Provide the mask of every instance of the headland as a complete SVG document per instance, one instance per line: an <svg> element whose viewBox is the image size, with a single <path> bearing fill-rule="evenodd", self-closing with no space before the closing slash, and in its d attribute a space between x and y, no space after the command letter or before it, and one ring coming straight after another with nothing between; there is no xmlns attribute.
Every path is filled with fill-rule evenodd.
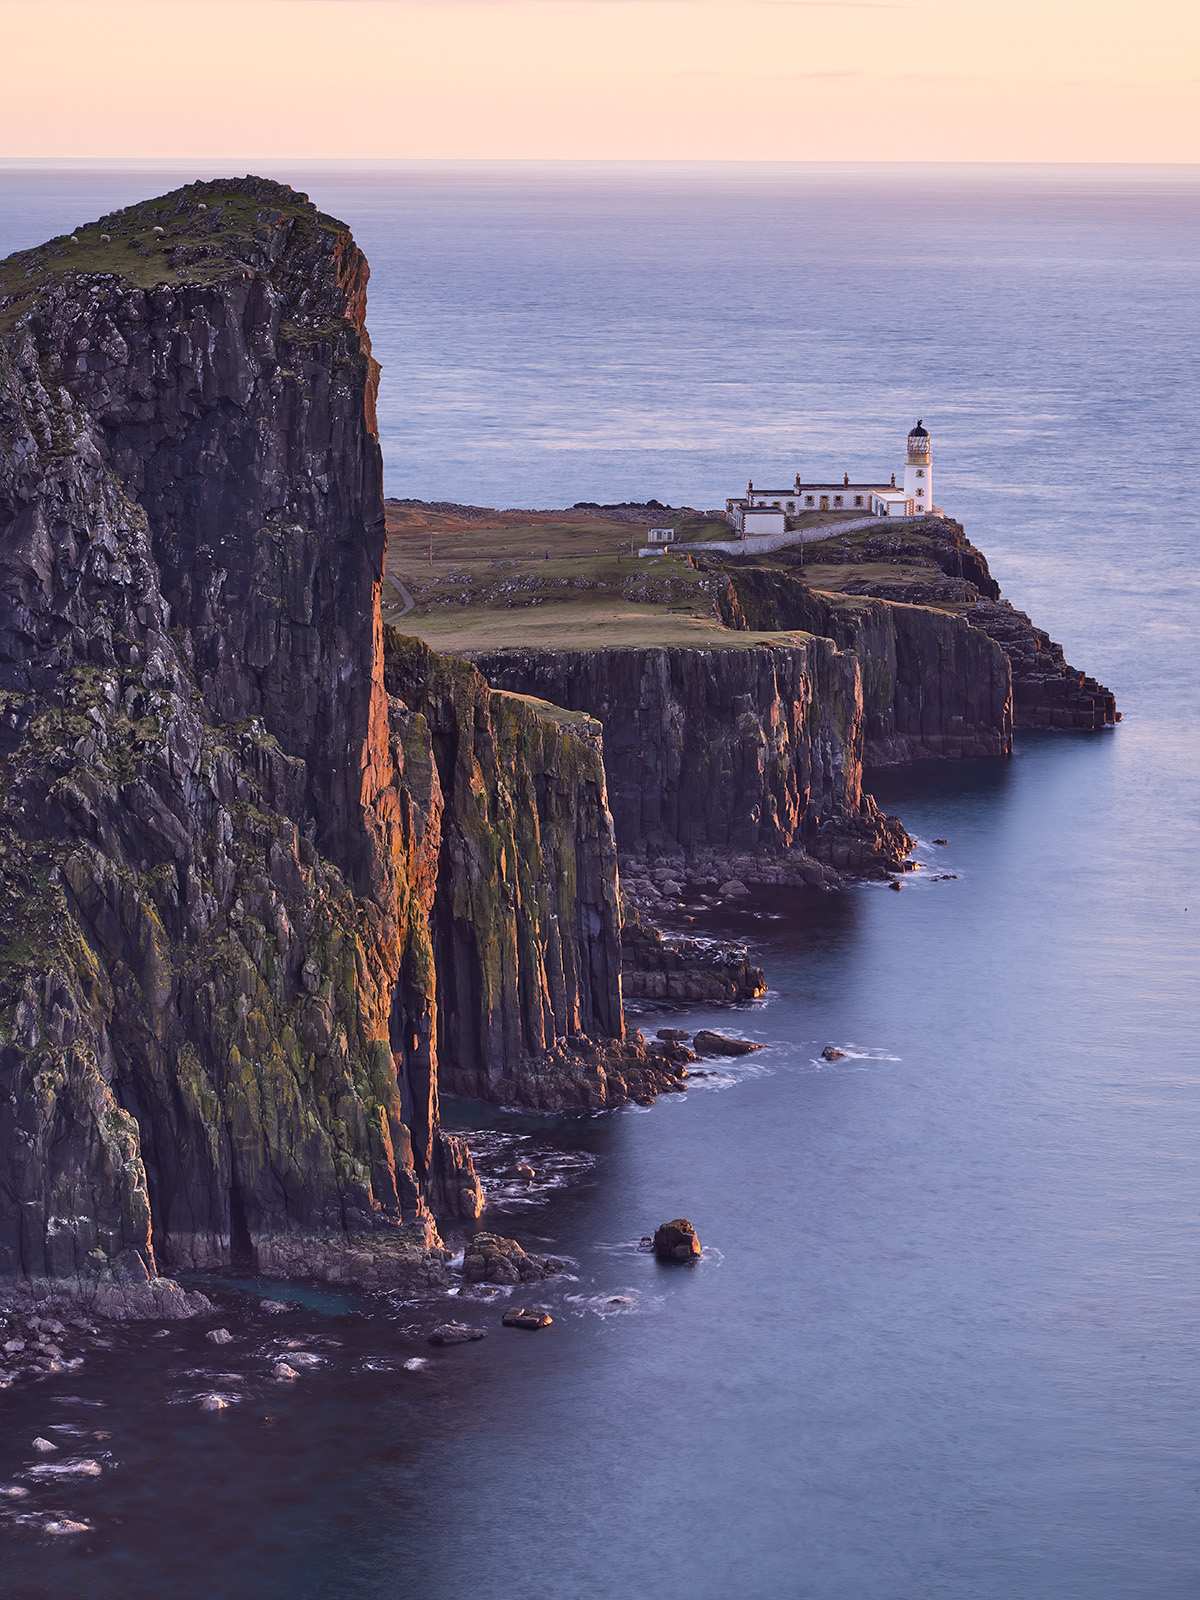
<svg viewBox="0 0 1200 1600"><path fill-rule="evenodd" d="M843 534L767 559L704 551L729 533L719 514L649 505L518 513L383 500L366 304L367 265L345 227L281 184L248 178L189 186L0 263L0 880L6 923L0 958L0 1275L111 1308L161 1315L166 1274L233 1267L377 1287L449 1284L438 1221L473 1222L483 1203L466 1143L441 1129L442 1092L535 1109L600 1109L685 1088L691 1052L627 1026L623 997L736 1000L762 991L747 950L663 937L650 919L695 903L752 902L757 884L833 891L856 875L903 881L912 841L863 791L864 763L1008 755L1017 724L1092 728L1114 719L1113 701L1000 597L982 555L945 519ZM642 529L668 523L691 548L642 560L633 553Z"/></svg>

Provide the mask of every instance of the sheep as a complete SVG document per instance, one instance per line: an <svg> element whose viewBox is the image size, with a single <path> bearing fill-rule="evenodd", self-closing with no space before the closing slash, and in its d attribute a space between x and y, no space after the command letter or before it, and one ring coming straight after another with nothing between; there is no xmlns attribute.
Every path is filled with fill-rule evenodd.
<svg viewBox="0 0 1200 1600"><path fill-rule="evenodd" d="M111 235L103 232L100 236L101 241L107 244L111 242Z"/></svg>
<svg viewBox="0 0 1200 1600"><path fill-rule="evenodd" d="M69 242L74 245L76 245L79 243L79 239L77 235L70 235L69 238Z"/></svg>
<svg viewBox="0 0 1200 1600"><path fill-rule="evenodd" d="M206 204L202 202L198 204L197 209L201 212L206 212L208 208Z"/></svg>
<svg viewBox="0 0 1200 1600"><path fill-rule="evenodd" d="M155 225L152 231L155 235L160 236L164 235L165 231L164 227L160 225Z"/></svg>

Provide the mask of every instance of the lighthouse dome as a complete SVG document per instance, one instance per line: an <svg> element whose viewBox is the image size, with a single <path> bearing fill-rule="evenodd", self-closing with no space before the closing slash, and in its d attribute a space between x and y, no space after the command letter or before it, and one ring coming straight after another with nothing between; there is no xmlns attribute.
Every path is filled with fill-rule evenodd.
<svg viewBox="0 0 1200 1600"><path fill-rule="evenodd" d="M928 461L930 457L931 446L930 435L923 425L922 421L918 419L917 423L910 431L907 441L908 454L910 462L915 460Z"/></svg>

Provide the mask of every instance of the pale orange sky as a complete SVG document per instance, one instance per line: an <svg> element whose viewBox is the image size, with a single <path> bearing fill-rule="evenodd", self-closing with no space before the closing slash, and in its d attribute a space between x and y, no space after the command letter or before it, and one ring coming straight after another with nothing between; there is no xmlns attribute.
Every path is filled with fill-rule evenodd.
<svg viewBox="0 0 1200 1600"><path fill-rule="evenodd" d="M0 157L118 157L537 158L1200 162L1200 4L1193 0L610 0L0 0L5 85L0 100Z"/></svg>

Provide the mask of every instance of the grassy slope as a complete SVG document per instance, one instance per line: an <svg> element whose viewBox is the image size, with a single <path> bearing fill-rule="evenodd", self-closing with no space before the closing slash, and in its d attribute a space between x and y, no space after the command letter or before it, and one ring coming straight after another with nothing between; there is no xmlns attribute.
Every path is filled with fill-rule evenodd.
<svg viewBox="0 0 1200 1600"><path fill-rule="evenodd" d="M724 628L715 612L706 577L675 555L635 558L630 547L645 544L645 524L608 521L594 514L498 512L482 521L445 513L402 508L389 501L387 574L411 592L416 607L401 618L401 598L390 584L385 587L385 619L437 649L460 653L509 647L584 648L659 645L742 648L767 641L784 642L799 636L737 632Z"/></svg>

